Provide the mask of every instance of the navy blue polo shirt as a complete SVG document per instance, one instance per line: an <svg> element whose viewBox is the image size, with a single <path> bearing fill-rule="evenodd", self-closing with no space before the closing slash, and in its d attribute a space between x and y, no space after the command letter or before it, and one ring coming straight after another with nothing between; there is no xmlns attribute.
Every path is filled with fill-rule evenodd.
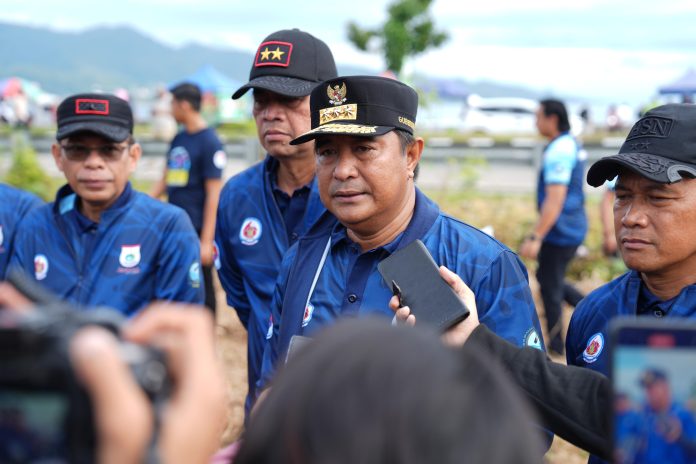
<svg viewBox="0 0 696 464"><path fill-rule="evenodd" d="M303 219L311 191L310 185L306 185L294 191L292 197L278 187L277 182L277 164L271 176L273 193L277 205L281 213L287 234L289 244L294 243L304 231Z"/></svg>
<svg viewBox="0 0 696 464"><path fill-rule="evenodd" d="M195 229L200 233L202 228L204 207L206 198L205 183L206 179L218 179L222 177L222 173L226 163L226 156L221 142L212 128L206 128L195 133L179 132L172 141L167 160L167 193L169 202L184 209L190 218Z"/></svg>

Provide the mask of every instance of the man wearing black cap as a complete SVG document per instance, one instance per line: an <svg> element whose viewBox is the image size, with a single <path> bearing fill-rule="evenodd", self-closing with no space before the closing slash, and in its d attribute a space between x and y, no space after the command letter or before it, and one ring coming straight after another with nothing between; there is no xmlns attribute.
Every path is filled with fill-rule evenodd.
<svg viewBox="0 0 696 464"><path fill-rule="evenodd" d="M317 176L321 199L329 211L286 254L276 287L272 306L273 334L264 354L262 384L269 380L277 360L284 359L291 337L297 334L309 336L343 316L372 314L391 319L392 313L388 305L393 292L382 280L376 266L381 260L417 239L424 243L437 264L446 266L462 277L476 294L481 320L501 336L519 346L542 347L539 325L524 266L514 253L484 233L442 213L436 205L415 187L414 174L424 146L423 139L414 136L418 98L415 90L395 80L376 77L353 76L334 79L322 83L311 94L311 130L294 140L292 144L302 144L312 140L316 142Z"/></svg>
<svg viewBox="0 0 696 464"><path fill-rule="evenodd" d="M190 220L181 209L162 203L132 189L127 177L135 170L142 149L132 138L133 120L131 108L126 101L108 94L82 94L69 97L60 104L57 111L58 130L52 152L56 164L69 182L58 191L55 202L38 208L29 213L20 225L10 265L23 270L56 294L80 306L106 305L131 316L152 300L167 300L202 303L198 241Z"/></svg>
<svg viewBox="0 0 696 464"><path fill-rule="evenodd" d="M583 366L608 375L609 366L606 346L608 322L617 315L635 315L647 317L696 317L696 189L696 106L688 104L669 104L651 110L633 126L618 154L600 159L589 170L587 180L590 185L597 187L617 176L614 210L614 224L617 244L622 257L630 271L592 292L578 305L571 319L566 344L568 364Z"/></svg>
<svg viewBox="0 0 696 464"><path fill-rule="evenodd" d="M325 210L319 198L315 176L315 161L312 143L301 146L290 145L290 141L310 129L309 94L321 81L337 76L334 59L327 45L313 36L297 29L277 31L264 39L258 48L251 69L249 82L236 91L232 98L239 98L252 88L254 102L253 111L259 139L267 154L265 160L230 179L221 192L216 229L216 243L219 249L218 274L227 295L227 303L234 308L248 332L248 369L249 391L246 406L247 412L255 395L255 386L259 376L263 351L270 328L270 306L275 282L284 253L314 222Z"/></svg>

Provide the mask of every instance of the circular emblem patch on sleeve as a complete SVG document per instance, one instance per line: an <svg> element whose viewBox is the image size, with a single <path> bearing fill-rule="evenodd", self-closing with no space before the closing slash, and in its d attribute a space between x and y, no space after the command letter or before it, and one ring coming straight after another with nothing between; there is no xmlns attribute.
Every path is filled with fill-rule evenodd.
<svg viewBox="0 0 696 464"><path fill-rule="evenodd" d="M213 158L213 163L217 169L224 169L226 165L227 159L225 152L223 150L219 150L214 153Z"/></svg>
<svg viewBox="0 0 696 464"><path fill-rule="evenodd" d="M592 363L596 361L603 349L604 345L604 338L602 333L598 332L590 337L588 341L587 345L582 355L584 361L588 363Z"/></svg>
<svg viewBox="0 0 696 464"><path fill-rule="evenodd" d="M239 236L242 244L250 246L258 243L262 233L262 226L259 220L253 217L249 217L244 220L240 229Z"/></svg>
<svg viewBox="0 0 696 464"><path fill-rule="evenodd" d="M530 328L526 333L524 339L524 345L530 347L540 350L542 349L541 339L538 334L534 328Z"/></svg>

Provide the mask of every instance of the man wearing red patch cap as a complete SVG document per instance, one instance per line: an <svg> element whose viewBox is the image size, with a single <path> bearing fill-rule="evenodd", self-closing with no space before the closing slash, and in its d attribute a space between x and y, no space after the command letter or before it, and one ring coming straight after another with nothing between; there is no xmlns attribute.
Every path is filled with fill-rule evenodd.
<svg viewBox="0 0 696 464"><path fill-rule="evenodd" d="M190 220L181 209L160 202L132 189L128 179L136 167L142 150L132 137L133 118L131 109L127 102L112 95L102 94L83 94L68 97L57 108L58 130L52 152L56 164L66 177L67 184L58 191L55 202L35 209L27 215L19 227L9 268L19 268L56 294L82 307L103 305L112 307L127 315L132 315L153 300L167 300L202 303L202 293L198 241Z"/></svg>
<svg viewBox="0 0 696 464"><path fill-rule="evenodd" d="M264 39L257 49L251 69L249 82L236 91L232 98L241 98L249 89L253 90L253 113L260 143L267 152L265 160L230 179L221 192L216 229L216 244L219 250L218 274L227 295L227 303L233 307L248 332L248 364L249 394L246 405L248 410L259 374L264 347L271 328L270 307L274 286L283 256L288 248L301 237L324 211L317 189L313 143L302 146L289 145L291 140L310 129L309 94L323 80L335 77L337 73L333 57L327 44L306 32L294 29L274 32Z"/></svg>

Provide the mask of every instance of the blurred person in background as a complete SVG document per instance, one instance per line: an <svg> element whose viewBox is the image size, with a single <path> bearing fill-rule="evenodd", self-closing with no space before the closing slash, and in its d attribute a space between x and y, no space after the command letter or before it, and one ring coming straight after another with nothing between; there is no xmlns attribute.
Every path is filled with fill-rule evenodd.
<svg viewBox="0 0 696 464"><path fill-rule="evenodd" d="M519 252L522 257L538 261L537 275L546 318L549 351L562 356L564 350L562 308L563 301L575 307L584 296L565 279L567 267L584 239L588 228L584 207L583 179L586 153L570 133L570 125L565 105L559 100L548 99L541 101L536 114L536 123L539 133L549 141L543 153L537 188L537 206L539 217L531 232L521 244Z"/></svg>
<svg viewBox="0 0 696 464"><path fill-rule="evenodd" d="M216 216L222 183L222 176L227 160L222 144L214 130L208 126L200 113L201 105L201 90L196 84L183 83L171 88L172 99L171 104L172 114L176 121L182 125L182 129L171 142L162 179L152 189L151 196L158 198L166 192L168 202L181 208L187 213L200 239L200 261L205 293L205 304L214 314L216 306L216 301L212 269L217 252L214 243Z"/></svg>

